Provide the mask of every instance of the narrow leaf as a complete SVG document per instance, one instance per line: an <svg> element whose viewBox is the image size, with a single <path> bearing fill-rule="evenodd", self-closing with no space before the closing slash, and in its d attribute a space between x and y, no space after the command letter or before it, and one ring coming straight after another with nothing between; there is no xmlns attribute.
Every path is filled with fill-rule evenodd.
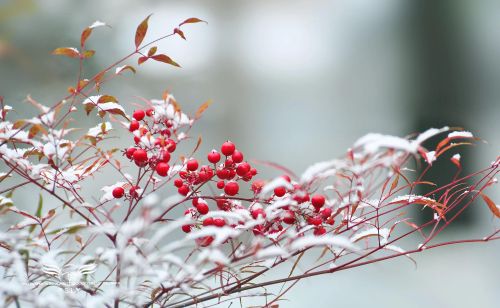
<svg viewBox="0 0 500 308"><path fill-rule="evenodd" d="M160 55L155 55L151 57L153 59L157 61L165 63L178 67L180 67L180 65L171 59L171 58L164 54L158 54Z"/></svg>
<svg viewBox="0 0 500 308"><path fill-rule="evenodd" d="M148 29L148 21L151 16L151 14L145 18L139 25L137 28L135 36L135 46L137 50L142 42L143 41Z"/></svg>
<svg viewBox="0 0 500 308"><path fill-rule="evenodd" d="M78 58L80 57L80 53L79 52L76 48L68 47L66 48L58 48L53 51L52 52L53 55L62 55L73 58Z"/></svg>
<svg viewBox="0 0 500 308"><path fill-rule="evenodd" d="M202 22L207 23L206 21L196 18L189 18L187 19L181 23L180 22L179 27L185 24L197 23Z"/></svg>
<svg viewBox="0 0 500 308"><path fill-rule="evenodd" d="M489 208L492 213L498 218L500 218L500 210L498 206L487 196L483 194L482 193L482 197L485 202Z"/></svg>
<svg viewBox="0 0 500 308"><path fill-rule="evenodd" d="M204 111L212 104L212 100L208 100L201 105L196 112L195 117L197 119L199 119Z"/></svg>

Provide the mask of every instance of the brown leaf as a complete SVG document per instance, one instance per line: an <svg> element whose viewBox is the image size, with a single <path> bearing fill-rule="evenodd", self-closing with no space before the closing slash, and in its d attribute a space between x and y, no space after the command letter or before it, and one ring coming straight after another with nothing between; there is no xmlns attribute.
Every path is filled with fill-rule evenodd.
<svg viewBox="0 0 500 308"><path fill-rule="evenodd" d="M92 57L95 53L95 50L85 50L83 53L83 58L88 58Z"/></svg>
<svg viewBox="0 0 500 308"><path fill-rule="evenodd" d="M165 63L178 67L180 67L180 65L171 59L171 58L164 54L158 54L160 55L155 55L151 57L153 59L157 61Z"/></svg>
<svg viewBox="0 0 500 308"><path fill-rule="evenodd" d="M85 44L86 41L92 32L92 28L88 27L84 29L81 34L81 47L83 48Z"/></svg>
<svg viewBox="0 0 500 308"><path fill-rule="evenodd" d="M97 104L107 103L108 102L112 102L116 103L117 101L117 100L114 96L108 95L103 95L98 99Z"/></svg>
<svg viewBox="0 0 500 308"><path fill-rule="evenodd" d="M53 51L52 52L53 55L62 55L73 58L78 58L80 57L80 53L79 52L76 48L69 47L65 48L57 48Z"/></svg>
<svg viewBox="0 0 500 308"><path fill-rule="evenodd" d="M186 38L183 32L183 31L178 28L175 28L173 32L175 33L173 34L178 34L182 39L186 40Z"/></svg>
<svg viewBox="0 0 500 308"><path fill-rule="evenodd" d="M143 41L148 29L148 21L152 14L151 14L145 18L139 25L137 28L135 36L135 46L137 50L142 42Z"/></svg>
<svg viewBox="0 0 500 308"><path fill-rule="evenodd" d="M500 218L500 210L498 206L487 196L483 194L481 194L483 199L489 208L492 213L498 218Z"/></svg>
<svg viewBox="0 0 500 308"><path fill-rule="evenodd" d="M212 100L208 100L201 105L196 112L195 117L197 119L199 119L204 111L212 104Z"/></svg>
<svg viewBox="0 0 500 308"><path fill-rule="evenodd" d="M197 23L202 22L207 23L206 21L196 18L189 18L187 19L181 23L180 22L179 27L185 24Z"/></svg>
<svg viewBox="0 0 500 308"><path fill-rule="evenodd" d="M150 48L148 52L148 57L149 57L153 56L156 52L157 51L157 47L155 46L154 46Z"/></svg>

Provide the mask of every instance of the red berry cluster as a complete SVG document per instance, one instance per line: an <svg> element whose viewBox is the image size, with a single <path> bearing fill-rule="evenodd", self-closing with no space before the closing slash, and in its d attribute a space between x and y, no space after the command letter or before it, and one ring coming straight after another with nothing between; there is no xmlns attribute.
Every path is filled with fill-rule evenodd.
<svg viewBox="0 0 500 308"><path fill-rule="evenodd" d="M202 197L201 189L204 184L211 183L222 192L217 196L213 196L208 199L214 201L217 209L224 211L241 210L248 211L249 216L261 223L252 228L255 235L268 235L282 231L286 228L300 229L306 224L313 226L315 236L326 233L325 225L334 225L334 219L331 208L327 206L325 196L320 194L310 196L309 187L305 187L294 181L287 175L281 176L288 184L274 188L274 194L266 199L260 199L260 193L267 182L260 180L253 180L249 187L253 194L253 198L248 199L236 197L241 191L240 186L246 182L250 182L257 174L257 170L244 160L244 154L236 148L234 143L227 141L222 144L219 151L213 150L207 154L207 164L201 165L198 159L193 158L185 159L180 166L175 167L174 172L169 173L171 153L176 150L177 144L174 139L179 140L177 129L170 119L155 116L154 109L138 110L133 112L133 119L129 125L129 131L133 133L135 146L129 148L124 151L125 156L146 172L153 172L159 176L164 177L170 176L179 194L186 196L186 200L192 200L192 206L184 213L196 222L182 226L182 231L187 232L209 226L222 227L226 226L235 227L222 218L206 216L210 210L209 204ZM280 215L275 215L271 218L267 217L265 208L266 204L271 204L280 199L290 203L280 209ZM115 187L112 192L114 198L138 198L138 186L132 186L126 196L124 187ZM214 238L205 237L197 241L200 246L209 246ZM247 210L236 199L251 201Z"/></svg>

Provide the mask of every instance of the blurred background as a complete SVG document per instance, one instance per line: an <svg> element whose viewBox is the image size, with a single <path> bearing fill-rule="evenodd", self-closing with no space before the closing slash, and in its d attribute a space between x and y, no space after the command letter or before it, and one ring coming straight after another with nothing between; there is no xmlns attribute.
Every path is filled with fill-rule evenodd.
<svg viewBox="0 0 500 308"><path fill-rule="evenodd" d="M209 23L185 26L186 41L176 38L159 44L159 48L184 67L180 69L160 64L145 63L135 76L128 75L106 86L106 91L118 97L130 112L141 98L159 98L164 89L172 92L185 111L193 113L207 98L215 101L195 128L195 134L203 133L202 153L230 138L248 157L278 162L299 173L312 163L341 156L356 139L369 132L375 132L402 136L428 128L447 125L464 127L488 142L463 152L463 163L472 171L486 166L500 154L500 26L500 1L488 0L466 1L400 1L392 0L280 1L141 1L137 0L71 1L0 0L0 95L20 113L30 112L30 106L24 102L27 94L41 102L49 105L61 98L76 78L77 68L74 60L52 57L50 53L55 47L78 46L81 30L96 20L104 21L113 27L96 29L87 44L98 51L85 68L88 76L132 51L135 28L151 12L149 38L169 32L187 17L198 17ZM328 307L345 305L387 307L497 307L500 302L500 242L490 244L449 247L417 255L418 270L405 260L390 261L301 282L288 296L282 307ZM491 223L491 215L484 204L478 203L442 239L485 233ZM433 176L444 174L452 164L446 160ZM500 190L495 186L489 193L494 200L500 200ZM82 127L90 120L81 117Z"/></svg>

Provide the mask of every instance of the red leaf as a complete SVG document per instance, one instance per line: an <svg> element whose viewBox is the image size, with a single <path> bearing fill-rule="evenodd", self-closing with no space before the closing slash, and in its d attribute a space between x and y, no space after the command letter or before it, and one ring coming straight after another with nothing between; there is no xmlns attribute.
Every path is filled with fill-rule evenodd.
<svg viewBox="0 0 500 308"><path fill-rule="evenodd" d="M178 67L180 67L180 65L171 59L171 58L164 54L160 54L158 55L152 56L151 58L157 61L165 63Z"/></svg>
<svg viewBox="0 0 500 308"><path fill-rule="evenodd" d="M482 193L482 197L485 202L493 214L498 218L500 218L500 210L498 206L487 196L483 194Z"/></svg>
<svg viewBox="0 0 500 308"><path fill-rule="evenodd" d="M185 24L196 23L203 22L207 23L206 21L196 18L189 18L187 19L181 23L180 22L179 27Z"/></svg>
<svg viewBox="0 0 500 308"><path fill-rule="evenodd" d="M127 69L131 71L135 74L136 73L136 69L133 67L129 65L124 65L126 66L119 67L117 68L115 73L117 74L121 74L123 71L127 70Z"/></svg>
<svg viewBox="0 0 500 308"><path fill-rule="evenodd" d="M138 65L140 65L149 59L149 57L143 56L139 58L138 61Z"/></svg>
<svg viewBox="0 0 500 308"><path fill-rule="evenodd" d="M148 21L151 16L151 14L145 18L139 25L137 28L135 36L135 43L136 49L138 49L144 38L147 32L148 28Z"/></svg>
<svg viewBox="0 0 500 308"><path fill-rule="evenodd" d="M58 48L53 51L52 52L53 55L62 55L67 56L73 58L78 58L80 57L80 53L79 52L76 48L68 47L66 48Z"/></svg>
<svg viewBox="0 0 500 308"><path fill-rule="evenodd" d="M183 32L183 30L182 32L179 28L175 28L174 30L174 34L178 34L179 36L185 40L186 40L186 38Z"/></svg>

